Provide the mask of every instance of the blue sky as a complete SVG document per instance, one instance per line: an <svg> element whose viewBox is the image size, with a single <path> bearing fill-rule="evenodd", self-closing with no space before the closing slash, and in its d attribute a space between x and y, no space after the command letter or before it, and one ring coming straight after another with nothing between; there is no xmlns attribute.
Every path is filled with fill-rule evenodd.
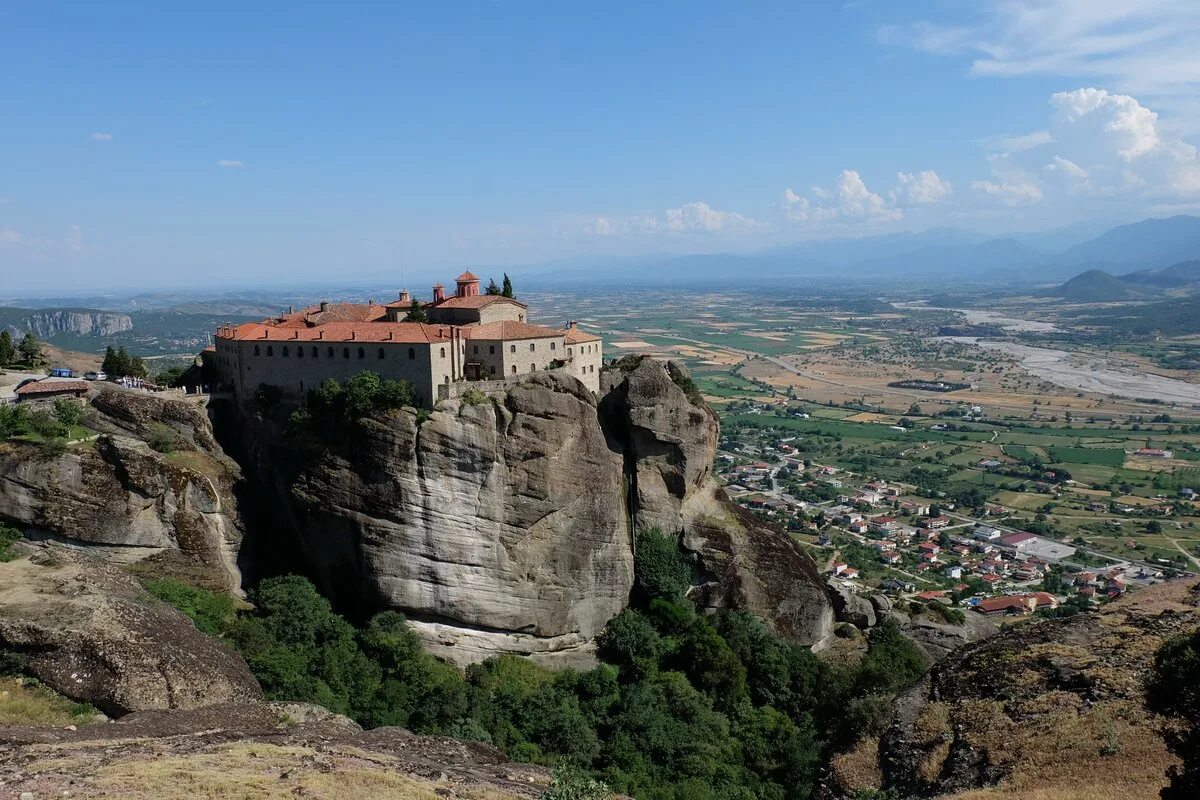
<svg viewBox="0 0 1200 800"><path fill-rule="evenodd" d="M1200 101L1200 3L1148 0L1132 10L1109 0L896 3L688 2L197 3L8 1L0 9L0 258L0 293L43 289L287 282L592 256L751 250L804 239L954 226L993 232L1040 229L1086 220L1124 221L1196 210L1200 199Z"/></svg>

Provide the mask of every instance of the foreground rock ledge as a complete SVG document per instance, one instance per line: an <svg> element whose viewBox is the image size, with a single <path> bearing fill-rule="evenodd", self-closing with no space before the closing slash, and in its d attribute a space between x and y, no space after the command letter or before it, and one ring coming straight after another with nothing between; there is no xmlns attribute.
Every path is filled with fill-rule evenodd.
<svg viewBox="0 0 1200 800"><path fill-rule="evenodd" d="M140 800L206 797L306 797L339 800L354 798L402 800L509 800L538 797L549 784L549 774L541 767L510 762L495 748L479 743L416 735L395 727L364 731L352 721L315 706L284 703L235 703L182 711L148 711L128 715L115 722L82 727L76 731L40 728L0 728L0 797L18 797L27 792L37 797L108 798L136 798Z"/></svg>
<svg viewBox="0 0 1200 800"><path fill-rule="evenodd" d="M119 569L66 548L53 547L39 550L31 556L0 564L0 649L16 652L26 658L28 672L54 690L77 701L89 702L110 716L151 709L193 708L223 702L256 700L262 693L242 658L218 640L200 633L186 616L147 594L136 580Z"/></svg>

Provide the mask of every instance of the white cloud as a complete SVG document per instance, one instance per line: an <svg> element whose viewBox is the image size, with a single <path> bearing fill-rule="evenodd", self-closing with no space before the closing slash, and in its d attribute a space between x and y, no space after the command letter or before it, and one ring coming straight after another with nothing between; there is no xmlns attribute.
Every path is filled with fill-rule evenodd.
<svg viewBox="0 0 1200 800"><path fill-rule="evenodd" d="M586 232L596 237L612 237L633 234L739 234L763 229L767 226L757 220L736 212L719 210L700 200L667 210L660 215L636 215L619 218L608 216L597 216L585 225Z"/></svg>
<svg viewBox="0 0 1200 800"><path fill-rule="evenodd" d="M10 228L0 228L0 245L5 246L10 246L22 244L26 239L20 232Z"/></svg>
<svg viewBox="0 0 1200 800"><path fill-rule="evenodd" d="M881 28L878 36L883 43L903 45L934 54L972 56L971 73L980 76L1056 75L1100 82L1169 110L1193 130L1200 130L1200 59L1196 56L1200 32L1200 3L1190 0L982 0L957 6L967 17L944 25L924 22Z"/></svg>
<svg viewBox="0 0 1200 800"><path fill-rule="evenodd" d="M227 168L241 168L245 166L243 162L239 160L222 159L217 162L220 167Z"/></svg>
<svg viewBox="0 0 1200 800"><path fill-rule="evenodd" d="M952 187L950 183L941 179L934 170L927 170L916 173L897 172L898 186L889 192L889 197L894 204L908 206L931 205L946 201L952 194Z"/></svg>
<svg viewBox="0 0 1200 800"><path fill-rule="evenodd" d="M1038 144L989 155L993 179L976 181L971 185L980 193L1010 206L1035 203L1048 193L1060 191L1075 195L1173 202L1200 199L1200 157L1193 145L1163 133L1156 114L1133 97L1093 87L1053 94L1050 99L1051 113L1045 136L1037 135Z"/></svg>
<svg viewBox="0 0 1200 800"><path fill-rule="evenodd" d="M93 132L89 137L91 141L98 142L111 142L113 139L113 134L106 132Z"/></svg>
<svg viewBox="0 0 1200 800"><path fill-rule="evenodd" d="M1008 153L1024 151L1051 142L1052 138L1049 130L1040 130L1021 135L1001 135L987 138L981 143L989 152L1001 152Z"/></svg>
<svg viewBox="0 0 1200 800"><path fill-rule="evenodd" d="M782 203L785 216L793 222L826 222L836 220L851 222L879 222L894 221L904 217L901 209L889 207L881 195L870 191L858 172L853 170L843 170L836 179L832 191L814 186L811 191L817 202L801 196L788 187L783 194Z"/></svg>

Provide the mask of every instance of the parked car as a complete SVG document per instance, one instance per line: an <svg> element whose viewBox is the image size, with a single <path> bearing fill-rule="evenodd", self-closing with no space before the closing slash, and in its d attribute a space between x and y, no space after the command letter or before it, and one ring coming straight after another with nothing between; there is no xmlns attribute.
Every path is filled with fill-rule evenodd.
<svg viewBox="0 0 1200 800"><path fill-rule="evenodd" d="M99 373L93 371L89 371L84 373L83 378L88 381L95 381L99 379Z"/></svg>

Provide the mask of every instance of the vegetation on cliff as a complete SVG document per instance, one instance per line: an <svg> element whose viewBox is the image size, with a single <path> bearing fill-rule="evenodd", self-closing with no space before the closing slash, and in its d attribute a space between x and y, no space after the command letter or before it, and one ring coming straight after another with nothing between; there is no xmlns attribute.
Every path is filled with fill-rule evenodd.
<svg viewBox="0 0 1200 800"><path fill-rule="evenodd" d="M1161 791L1162 800L1186 800L1200 796L1200 684L1196 681L1200 673L1200 629L1188 635L1177 637L1166 642L1156 655L1154 671L1148 685L1148 701L1151 708L1172 718L1177 724L1167 732L1168 747L1183 760L1181 765L1171 767L1168 773L1171 783Z"/></svg>
<svg viewBox="0 0 1200 800"><path fill-rule="evenodd" d="M377 373L365 371L357 374L343 384L332 379L325 381L318 389L308 392L303 407L291 414L290 423L293 430L309 432L324 437L337 437L343 434L354 421L373 413L417 404L413 386L406 381L384 379Z"/></svg>
<svg viewBox="0 0 1200 800"><path fill-rule="evenodd" d="M773 635L754 616L737 612L700 616L685 597L693 569L672 538L650 530L638 536L635 605L612 620L600 641L601 664L589 671L549 671L521 658L506 655L468 667L465 674L424 652L402 614L383 612L358 629L339 616L307 580L293 575L263 581L253 593L254 611L220 623L192 593L157 592L211 629L215 627L240 648L269 699L310 701L347 715L369 727L390 725L495 744L515 760L568 764L617 791L652 800L785 799L809 797L825 746L854 735L844 723L846 709L913 682L924 667L913 645L886 625L873 637L861 668L831 667L807 650Z"/></svg>

